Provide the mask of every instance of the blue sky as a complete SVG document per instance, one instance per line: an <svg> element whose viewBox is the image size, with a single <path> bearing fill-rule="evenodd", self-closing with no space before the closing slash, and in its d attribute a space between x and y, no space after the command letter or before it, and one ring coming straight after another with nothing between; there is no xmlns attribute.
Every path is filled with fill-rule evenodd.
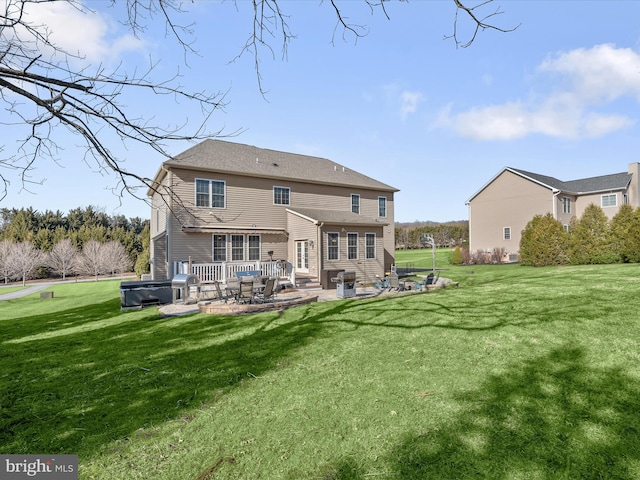
<svg viewBox="0 0 640 480"><path fill-rule="evenodd" d="M151 58L160 62L153 74L156 79L168 78L179 69L182 83L189 89L226 92L226 107L211 118L208 129L234 135L229 140L261 147L328 158L398 188L395 208L396 222L461 220L469 217L465 202L505 165L567 180L626 171L629 163L640 161L640 1L505 1L493 3L482 11L504 11L492 21L504 29L519 27L510 34L484 30L469 48L458 48L444 37L452 32L455 10L452 0L386 2L389 19L360 2L343 2L351 22L367 26L368 34L358 39L334 30L335 22L329 1L281 1L294 38L283 61L278 34L270 41L274 52L262 51L260 69L265 96L258 89L253 56L245 55L234 61L252 30L251 3L207 0L190 5L183 23L194 21L193 46L200 54L186 56L158 25L136 39L118 22L123 12L109 8L110 1L85 2L98 14L86 16L67 9L31 12L53 25L54 40L81 50L91 64L121 65L128 70L144 68ZM32 176L34 181L45 180L42 185L29 185L27 192L15 174L3 172L11 181L7 197L0 202L0 207L66 211L91 204L111 214L149 218L150 210L144 202L126 196L120 199L109 190L117 180L84 161L72 138L62 138L58 163L42 158ZM155 101L125 96L122 100L137 115L153 117L159 122L197 121L199 111L166 98ZM127 160L127 169L152 177L164 159L155 152L135 147L121 153ZM16 148L16 129L0 128L0 142L6 153ZM460 38L467 39L469 23L460 19ZM181 143L169 148L175 155L189 146ZM0 124L9 121L5 109L0 112Z"/></svg>

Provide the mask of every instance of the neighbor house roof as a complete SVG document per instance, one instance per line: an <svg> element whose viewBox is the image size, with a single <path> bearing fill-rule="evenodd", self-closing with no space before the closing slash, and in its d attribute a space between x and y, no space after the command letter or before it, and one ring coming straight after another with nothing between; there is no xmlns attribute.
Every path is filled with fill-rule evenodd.
<svg viewBox="0 0 640 480"><path fill-rule="evenodd" d="M625 172L581 179L569 181L562 181L552 177L537 174L513 168L507 169L533 179L552 188L566 193L581 194L594 193L604 191L619 190L627 188L632 177L630 173Z"/></svg>
<svg viewBox="0 0 640 480"><path fill-rule="evenodd" d="M357 187L367 189L397 192L397 189L330 160L323 158L277 151L231 142L208 139L164 162L153 182L160 182L166 173L166 168L181 168L202 171L230 173L255 177L294 180L309 183Z"/></svg>
<svg viewBox="0 0 640 480"><path fill-rule="evenodd" d="M510 167L505 167L470 198L467 202L468 203L480 193L499 176L504 172L508 171L534 182L553 191L577 195L626 189L631 181L632 175L626 172L612 174L568 181L563 181L556 178Z"/></svg>

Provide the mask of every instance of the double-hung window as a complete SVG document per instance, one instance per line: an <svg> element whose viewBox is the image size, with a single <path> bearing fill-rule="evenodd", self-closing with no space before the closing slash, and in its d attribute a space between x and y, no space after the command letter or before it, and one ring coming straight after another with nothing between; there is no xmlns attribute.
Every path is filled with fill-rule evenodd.
<svg viewBox="0 0 640 480"><path fill-rule="evenodd" d="M273 189L273 203L276 205L290 205L290 188L286 187L274 186Z"/></svg>
<svg viewBox="0 0 640 480"><path fill-rule="evenodd" d="M248 260L253 261L260 260L260 235L248 235Z"/></svg>
<svg viewBox="0 0 640 480"><path fill-rule="evenodd" d="M601 196L601 205L603 208L606 207L616 207L617 205L617 195L615 194L607 194Z"/></svg>
<svg viewBox="0 0 640 480"><path fill-rule="evenodd" d="M386 217L387 215L387 199L388 198L380 196L382 197L378 197L378 216L381 217Z"/></svg>
<svg viewBox="0 0 640 480"><path fill-rule="evenodd" d="M365 241L366 259L376 259L376 237L375 233L365 233Z"/></svg>
<svg viewBox="0 0 640 480"><path fill-rule="evenodd" d="M244 235L237 234L233 234L231 237L231 257L232 261L244 261Z"/></svg>
<svg viewBox="0 0 640 480"><path fill-rule="evenodd" d="M351 209L352 213L356 214L360 214L360 195L356 194L352 194L351 197Z"/></svg>
<svg viewBox="0 0 640 480"><path fill-rule="evenodd" d="M327 260L339 260L339 233L327 233Z"/></svg>
<svg viewBox="0 0 640 480"><path fill-rule="evenodd" d="M196 195L195 201L197 207L220 208L225 208L225 197L226 183L222 181L203 179L195 179Z"/></svg>
<svg viewBox="0 0 640 480"><path fill-rule="evenodd" d="M347 255L349 260L354 260L358 258L358 233L347 233Z"/></svg>
<svg viewBox="0 0 640 480"><path fill-rule="evenodd" d="M226 261L226 244L227 238L225 234L213 234L213 262L222 262Z"/></svg>
<svg viewBox="0 0 640 480"><path fill-rule="evenodd" d="M562 201L563 213L566 214L570 214L571 212L571 199L568 197L562 197Z"/></svg>
<svg viewBox="0 0 640 480"><path fill-rule="evenodd" d="M506 240L511 240L511 227L504 227L503 230L503 239Z"/></svg>

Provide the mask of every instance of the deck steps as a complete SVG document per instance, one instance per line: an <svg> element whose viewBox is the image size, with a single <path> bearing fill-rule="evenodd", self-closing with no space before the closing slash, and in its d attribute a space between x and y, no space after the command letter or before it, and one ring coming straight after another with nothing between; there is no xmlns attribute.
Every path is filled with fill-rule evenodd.
<svg viewBox="0 0 640 480"><path fill-rule="evenodd" d="M321 285L318 279L314 277L296 277L296 289L308 289L321 288Z"/></svg>

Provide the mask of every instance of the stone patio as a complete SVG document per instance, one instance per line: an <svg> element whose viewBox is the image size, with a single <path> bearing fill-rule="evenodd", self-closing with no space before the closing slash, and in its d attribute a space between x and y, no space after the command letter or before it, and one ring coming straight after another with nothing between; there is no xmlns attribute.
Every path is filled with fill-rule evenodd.
<svg viewBox="0 0 640 480"><path fill-rule="evenodd" d="M198 302L162 305L158 310L165 316L173 316L200 313L223 315L231 315L248 314L266 311L278 311L301 305L317 302L338 300L337 291L333 289L325 290L318 288L310 288L308 289L286 289L277 294L272 302L241 304L236 303L233 299L229 299L226 304L223 300L205 300ZM369 286L358 286L356 290L356 296L350 298L366 298L384 295L413 294L425 293L427 292L409 291L382 290ZM450 279L440 278L437 284L429 287L429 289L438 288L443 288L452 283Z"/></svg>

